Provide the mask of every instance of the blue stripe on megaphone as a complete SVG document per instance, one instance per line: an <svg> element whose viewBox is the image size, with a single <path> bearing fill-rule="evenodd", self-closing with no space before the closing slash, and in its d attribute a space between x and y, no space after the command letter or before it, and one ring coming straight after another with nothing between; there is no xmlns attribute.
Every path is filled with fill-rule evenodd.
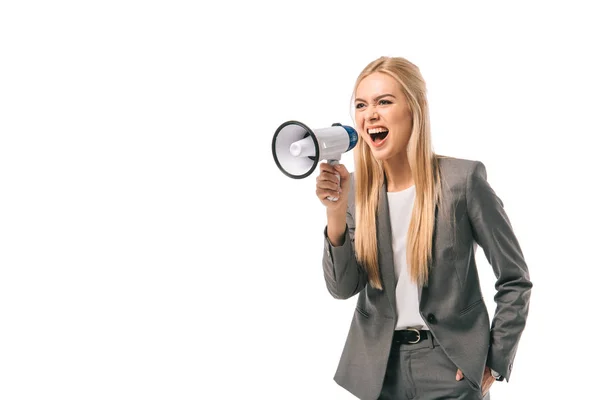
<svg viewBox="0 0 600 400"><path fill-rule="evenodd" d="M349 136L349 146L347 150L345 151L348 151L354 148L357 143L358 139L358 135L355 129L349 126L347 126L343 125L344 129L348 132Z"/></svg>

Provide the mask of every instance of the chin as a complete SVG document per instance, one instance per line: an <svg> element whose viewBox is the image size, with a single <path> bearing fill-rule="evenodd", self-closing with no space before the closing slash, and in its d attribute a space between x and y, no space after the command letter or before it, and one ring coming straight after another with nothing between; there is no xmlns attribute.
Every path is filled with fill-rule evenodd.
<svg viewBox="0 0 600 400"><path fill-rule="evenodd" d="M390 158L390 155L388 151L376 149L375 151L372 147L371 149L371 153L374 158L379 161L385 161Z"/></svg>

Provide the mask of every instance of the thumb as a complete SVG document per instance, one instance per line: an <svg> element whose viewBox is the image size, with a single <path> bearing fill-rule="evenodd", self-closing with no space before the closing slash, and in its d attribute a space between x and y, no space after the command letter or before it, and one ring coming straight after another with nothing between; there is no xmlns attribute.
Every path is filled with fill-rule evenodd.
<svg viewBox="0 0 600 400"><path fill-rule="evenodd" d="M343 180L347 179L349 176L350 175L348 171L344 165L342 164L338 164L334 167L337 173L338 172L340 174L340 178Z"/></svg>
<svg viewBox="0 0 600 400"><path fill-rule="evenodd" d="M458 368L456 376L456 380L458 381L462 380L464 376L461 370L459 369Z"/></svg>

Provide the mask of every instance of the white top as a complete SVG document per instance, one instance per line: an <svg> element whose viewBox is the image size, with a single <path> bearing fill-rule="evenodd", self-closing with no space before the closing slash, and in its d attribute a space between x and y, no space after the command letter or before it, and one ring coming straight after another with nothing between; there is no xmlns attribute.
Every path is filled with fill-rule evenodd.
<svg viewBox="0 0 600 400"><path fill-rule="evenodd" d="M415 185L398 192L388 192L387 194L389 209L394 267L396 282L396 305L397 313L396 330L411 328L426 330L428 328L420 314L418 299L418 287L410 278L407 261L407 254L406 250L407 246L408 232L415 196Z"/></svg>

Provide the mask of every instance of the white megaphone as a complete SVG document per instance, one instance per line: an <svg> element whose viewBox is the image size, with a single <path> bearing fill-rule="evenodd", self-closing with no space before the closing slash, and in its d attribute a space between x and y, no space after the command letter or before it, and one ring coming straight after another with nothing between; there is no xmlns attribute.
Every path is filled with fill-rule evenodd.
<svg viewBox="0 0 600 400"><path fill-rule="evenodd" d="M272 142L272 151L275 162L281 171L290 178L299 179L305 178L313 172L321 160L325 160L332 165L338 164L341 158L342 153L352 150L358 141L358 134L354 128L336 123L331 127L312 130L301 122L295 121L288 121L279 126L274 135ZM337 201L337 198L327 197L332 201Z"/></svg>

